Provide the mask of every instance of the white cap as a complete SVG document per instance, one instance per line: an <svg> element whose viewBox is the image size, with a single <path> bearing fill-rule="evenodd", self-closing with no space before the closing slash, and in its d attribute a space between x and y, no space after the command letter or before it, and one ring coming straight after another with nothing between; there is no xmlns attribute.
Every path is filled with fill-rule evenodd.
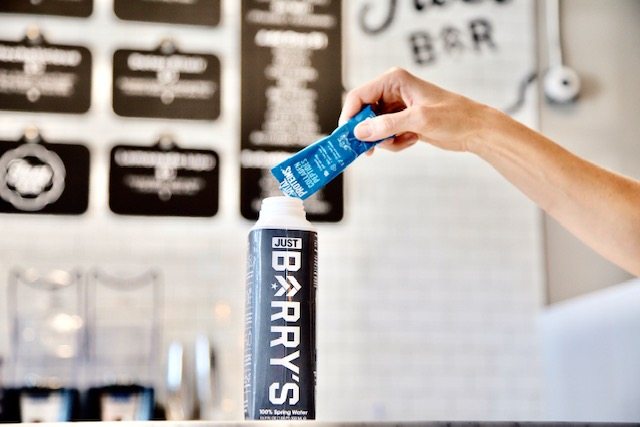
<svg viewBox="0 0 640 427"><path fill-rule="evenodd" d="M254 228L282 228L295 229L312 230L313 226L307 221L303 203L301 199L285 196L265 198L262 202L258 221Z"/></svg>

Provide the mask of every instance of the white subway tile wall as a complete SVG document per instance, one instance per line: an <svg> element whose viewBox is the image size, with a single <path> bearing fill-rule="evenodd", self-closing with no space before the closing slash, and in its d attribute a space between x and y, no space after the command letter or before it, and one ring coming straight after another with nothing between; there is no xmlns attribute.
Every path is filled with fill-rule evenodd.
<svg viewBox="0 0 640 427"><path fill-rule="evenodd" d="M542 266L539 211L486 164L466 154L441 152L422 144L400 154L378 151L374 156L361 158L346 172L345 219L339 224L319 224L318 357L318 419L328 420L426 420L430 419L535 420L540 416L540 387L534 319L542 300ZM47 34L61 42L76 41L80 33L94 54L93 106L86 116L40 116L3 112L0 116L1 137L16 137L26 125L36 123L51 140L80 140L90 146L92 158L90 209L83 217L27 216L5 215L0 219L0 354L6 359L10 352L6 280L12 268L77 268L87 273L97 267L116 275L159 270L163 288L162 349L175 339L192 346L197 333L208 334L216 351L220 378L220 391L215 416L225 420L242 418L243 319L246 236L251 223L240 218L238 170L239 2L224 0L222 24L214 30L118 22L118 33L109 33L115 22L110 2L96 0L94 15L87 21L52 18L46 20ZM180 141L217 150L222 160L220 213L211 219L132 218L112 215L107 205L108 148L120 141L148 143L164 130L171 130ZM121 120L110 111L110 62L113 49L132 46L150 48L170 32L185 50L212 51L222 59L223 88L223 115L214 124ZM0 39L19 39L26 25L41 18L0 15ZM529 98L524 114L528 120L535 119L535 99ZM165 357L163 351L152 362L161 367ZM159 367L154 378L161 386L164 374ZM2 379L14 380L6 364ZM125 316L116 309L112 316Z"/></svg>
<svg viewBox="0 0 640 427"><path fill-rule="evenodd" d="M319 412L396 419L534 419L539 412L538 377L533 319L541 300L538 232L538 213L525 199L501 180L497 173L474 158L415 147L410 154L377 153L373 158L362 160L349 172L350 230L326 230L321 237L321 285L319 303L320 351L324 342L332 351L319 353L319 389L329 396L350 396L346 398L321 400ZM328 242L341 250L326 249Z"/></svg>
<svg viewBox="0 0 640 427"><path fill-rule="evenodd" d="M395 155L384 152L359 160L347 174L347 216L342 224L320 226L320 276L318 300L318 417L326 419L534 419L539 413L539 383L533 320L541 301L538 213L535 208L487 166L468 156L446 154L416 146L412 151ZM125 223L109 216L85 221L54 218L9 218L2 223L2 278L12 266L50 268L67 265L88 270L96 265L115 273L159 269L164 287L163 348L174 338L191 344L197 332L206 332L211 338L219 358L222 397L228 402L222 417L240 418L241 398L245 236L250 224L219 221L129 220ZM0 347L5 355L8 348L7 322L2 322ZM0 307L4 320L7 307Z"/></svg>

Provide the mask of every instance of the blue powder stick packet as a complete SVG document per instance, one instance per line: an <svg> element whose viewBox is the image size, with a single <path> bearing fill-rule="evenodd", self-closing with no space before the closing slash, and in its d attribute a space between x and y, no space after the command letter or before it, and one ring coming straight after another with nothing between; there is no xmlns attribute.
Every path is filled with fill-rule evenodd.
<svg viewBox="0 0 640 427"><path fill-rule="evenodd" d="M270 171L278 181L280 190L286 195L304 200L326 185L337 176L360 155L373 147L380 141L372 142L364 142L357 139L354 135L354 129L357 124L376 115L370 106L367 106L346 123L335 130L328 136L317 141L301 150L274 167Z"/></svg>

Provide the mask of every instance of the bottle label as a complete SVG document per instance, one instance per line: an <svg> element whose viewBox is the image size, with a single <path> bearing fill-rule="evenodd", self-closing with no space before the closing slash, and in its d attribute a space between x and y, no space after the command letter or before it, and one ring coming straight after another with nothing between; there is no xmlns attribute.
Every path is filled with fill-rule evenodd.
<svg viewBox="0 0 640 427"><path fill-rule="evenodd" d="M251 231L249 238L248 271L247 279L245 345L245 419L284 420L315 419L316 342L315 327L315 301L317 281L317 237L315 232L309 231L277 229L260 229Z"/></svg>

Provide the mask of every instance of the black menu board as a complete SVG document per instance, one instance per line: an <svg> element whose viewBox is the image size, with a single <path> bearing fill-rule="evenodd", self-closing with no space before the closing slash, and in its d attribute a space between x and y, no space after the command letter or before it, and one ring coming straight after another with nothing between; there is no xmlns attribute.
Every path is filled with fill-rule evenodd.
<svg viewBox="0 0 640 427"><path fill-rule="evenodd" d="M48 15L53 15L75 17L87 17L91 15L93 7L93 0L0 0L0 12Z"/></svg>
<svg viewBox="0 0 640 427"><path fill-rule="evenodd" d="M241 214L248 219L257 219L260 201L265 197L281 194L269 170L280 160L306 146L334 130L341 107L342 86L341 49L341 5L339 0L328 0L321 2L285 2L274 0L242 0L241 105ZM343 215L342 175L304 202L307 216L312 221L339 221Z"/></svg>
<svg viewBox="0 0 640 427"><path fill-rule="evenodd" d="M61 143L50 144L42 140L35 142L22 139L18 141L0 141L0 212L9 213L58 214L81 214L86 211L88 204L90 158L89 151L84 145Z"/></svg>
<svg viewBox="0 0 640 427"><path fill-rule="evenodd" d="M109 194L109 206L114 213L129 215L210 217L215 215L218 209L219 177L219 158L216 152L211 150L181 148L172 143L161 142L153 146L118 145L112 148L110 159Z"/></svg>
<svg viewBox="0 0 640 427"><path fill-rule="evenodd" d="M49 44L42 37L32 39L26 38L20 42L0 40L0 109L36 112L75 113L83 113L88 111L91 101L91 69L92 65L91 54L87 48L79 46Z"/></svg>
<svg viewBox="0 0 640 427"><path fill-rule="evenodd" d="M162 44L156 51L117 50L113 57L113 109L119 116L179 119L215 120L220 114L220 105L221 67L219 59L212 54L179 52L171 45Z"/></svg>
<svg viewBox="0 0 640 427"><path fill-rule="evenodd" d="M120 18L126 20L169 23L176 24L186 24L206 26L217 26L220 20L221 8L221 0L114 0L114 13Z"/></svg>

